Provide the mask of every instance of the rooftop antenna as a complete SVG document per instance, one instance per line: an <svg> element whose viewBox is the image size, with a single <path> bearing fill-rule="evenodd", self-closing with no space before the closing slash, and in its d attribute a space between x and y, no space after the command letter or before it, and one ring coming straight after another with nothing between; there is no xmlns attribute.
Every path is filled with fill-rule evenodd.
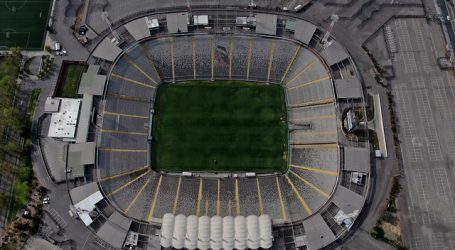
<svg viewBox="0 0 455 250"><path fill-rule="evenodd" d="M121 39L119 35L116 30L113 30L111 21L109 20L108 13L105 11L104 10L101 14L102 19L106 22L112 34L117 41L121 41Z"/></svg>
<svg viewBox="0 0 455 250"><path fill-rule="evenodd" d="M331 34L333 28L335 24L339 19L338 15L334 14L330 16L331 22L329 29L325 34L322 40L322 44L324 48L328 47L332 42L329 42L328 40Z"/></svg>

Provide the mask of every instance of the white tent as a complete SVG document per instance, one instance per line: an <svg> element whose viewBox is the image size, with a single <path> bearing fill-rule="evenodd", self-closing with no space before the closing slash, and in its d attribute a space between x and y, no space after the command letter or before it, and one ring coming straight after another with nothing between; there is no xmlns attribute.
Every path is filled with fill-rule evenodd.
<svg viewBox="0 0 455 250"><path fill-rule="evenodd" d="M232 250L234 247L235 236L234 235L234 218L231 216L227 216L223 218L223 249L226 250Z"/></svg>
<svg viewBox="0 0 455 250"><path fill-rule="evenodd" d="M242 250L246 248L247 246L247 238L246 221L244 216L236 216L234 221L235 227L235 248L239 250Z"/></svg>
<svg viewBox="0 0 455 250"><path fill-rule="evenodd" d="M260 247L264 249L268 249L272 247L273 243L272 224L270 216L268 215L262 214L264 215L259 216L259 223L260 243Z"/></svg>
<svg viewBox="0 0 455 250"><path fill-rule="evenodd" d="M173 234L172 243L173 248L178 249L182 249L184 246L185 239L186 233L186 216L181 214L180 214L175 217Z"/></svg>
<svg viewBox="0 0 455 250"><path fill-rule="evenodd" d="M173 214L169 213L168 213L163 216L163 220L162 224L161 233L160 243L162 247L168 248L172 246L173 230L174 226L174 222L175 218Z"/></svg>
<svg viewBox="0 0 455 250"><path fill-rule="evenodd" d="M249 249L258 249L259 247L259 226L258 217L255 215L250 215L246 218L247 224L247 228L248 236L247 245Z"/></svg>
<svg viewBox="0 0 455 250"><path fill-rule="evenodd" d="M189 215L187 219L187 224L185 242L185 248L192 250L197 248L198 232L198 220L197 216L193 215Z"/></svg>
<svg viewBox="0 0 455 250"><path fill-rule="evenodd" d="M218 250L222 248L222 232L222 218L219 216L216 216L212 217L210 221L211 221L210 227L211 231L210 242L210 248L213 250Z"/></svg>
<svg viewBox="0 0 455 250"><path fill-rule="evenodd" d="M198 237L197 247L202 250L205 250L210 248L210 221L209 217L205 216L203 216L199 218Z"/></svg>

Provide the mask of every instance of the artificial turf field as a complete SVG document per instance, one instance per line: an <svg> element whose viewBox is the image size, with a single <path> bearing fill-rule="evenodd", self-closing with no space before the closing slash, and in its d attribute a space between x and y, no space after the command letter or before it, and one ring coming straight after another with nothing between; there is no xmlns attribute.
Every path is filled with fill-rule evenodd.
<svg viewBox="0 0 455 250"><path fill-rule="evenodd" d="M7 47L19 47L25 49L40 49L43 47L44 35L47 24L50 5L50 0L0 0L0 47L4 48Z"/></svg>
<svg viewBox="0 0 455 250"><path fill-rule="evenodd" d="M152 168L157 171L184 172L254 172L258 173L273 172L284 172L287 167L287 146L288 140L287 117L284 92L281 86L240 82L222 81L210 82L193 81L173 84L162 84L158 88L154 106L153 128L152 132L151 159Z"/></svg>

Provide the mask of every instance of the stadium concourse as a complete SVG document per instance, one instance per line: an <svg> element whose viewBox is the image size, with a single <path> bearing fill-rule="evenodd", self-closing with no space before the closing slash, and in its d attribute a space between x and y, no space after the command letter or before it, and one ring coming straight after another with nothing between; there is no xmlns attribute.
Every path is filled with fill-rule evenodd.
<svg viewBox="0 0 455 250"><path fill-rule="evenodd" d="M370 164L368 143L353 143L346 139L342 126L345 107L356 105L364 112L363 92L357 72L350 56L340 44L333 40L323 41L321 35L324 31L312 24L302 20L268 14L256 14L254 23L246 22L247 29L224 29L218 33L210 29L209 22L201 25L188 18L188 12L141 17L117 27L115 36L109 34L98 43L87 63L100 66L99 72L107 78L102 100L93 104L96 111L96 160L97 174L96 181L70 189L74 210L100 239L115 248L133 246L139 249L150 249L154 247L199 249L294 248L318 249L329 246L346 235L355 223L369 194ZM285 89L289 133L287 159L288 167L285 172L256 173L242 172L155 172L150 165L155 94L159 85L184 80L237 80L254 82L259 85L276 84Z"/></svg>

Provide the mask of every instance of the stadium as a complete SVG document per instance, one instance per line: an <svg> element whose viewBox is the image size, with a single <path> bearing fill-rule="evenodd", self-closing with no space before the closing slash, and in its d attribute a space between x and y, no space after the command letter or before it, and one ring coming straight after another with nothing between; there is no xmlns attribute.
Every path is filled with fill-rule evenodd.
<svg viewBox="0 0 455 250"><path fill-rule="evenodd" d="M355 228L369 194L370 168L369 142L347 140L353 125L347 110L353 107L365 114L361 79L351 58L343 46L331 37L324 37L326 31L309 22L290 16L258 13L253 17L239 11L238 16L214 17L214 10L209 13L186 12L145 15L117 24L95 43L79 88L83 93L77 136L85 135L85 141L94 140L96 174L93 182L69 188L74 211L107 248L166 249L310 249L329 248L347 236Z"/></svg>

